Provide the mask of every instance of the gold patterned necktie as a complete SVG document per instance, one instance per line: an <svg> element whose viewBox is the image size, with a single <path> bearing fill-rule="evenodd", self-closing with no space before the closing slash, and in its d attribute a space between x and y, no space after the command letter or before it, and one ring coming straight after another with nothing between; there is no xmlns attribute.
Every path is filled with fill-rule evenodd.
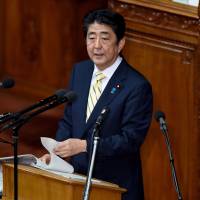
<svg viewBox="0 0 200 200"><path fill-rule="evenodd" d="M87 121L95 106L102 92L102 80L107 77L101 72L99 70L97 73L96 71L95 77L96 75L96 79L92 85L91 85L88 97L87 111L86 116L86 121Z"/></svg>

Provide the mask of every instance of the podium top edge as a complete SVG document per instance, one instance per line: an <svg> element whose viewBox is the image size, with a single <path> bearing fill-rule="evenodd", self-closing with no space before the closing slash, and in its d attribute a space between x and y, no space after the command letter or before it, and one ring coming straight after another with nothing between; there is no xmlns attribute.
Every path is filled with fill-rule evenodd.
<svg viewBox="0 0 200 200"><path fill-rule="evenodd" d="M67 178L61 175L56 174L52 172L36 168L29 166L19 164L18 167L19 176L20 178L20 173L30 173L30 175L42 176L48 178L48 179L52 179L61 182L65 182L66 184L81 185L85 185L85 180L83 180L75 178ZM104 181L102 180L96 179L94 179L99 181L91 184L96 187L105 188L113 190L117 190L121 192L126 192L126 189L120 187L116 184ZM4 171L11 169L13 170L14 169L14 165L9 163L3 163L3 171L6 170Z"/></svg>

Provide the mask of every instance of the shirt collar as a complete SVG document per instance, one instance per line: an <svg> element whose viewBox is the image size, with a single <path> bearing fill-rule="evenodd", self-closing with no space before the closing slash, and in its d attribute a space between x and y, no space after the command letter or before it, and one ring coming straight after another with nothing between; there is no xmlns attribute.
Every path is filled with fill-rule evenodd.
<svg viewBox="0 0 200 200"><path fill-rule="evenodd" d="M122 57L118 56L114 63L110 66L103 70L101 70L101 71L106 77L106 78L110 79L120 64L122 60ZM95 64L94 66L93 77L94 77L97 71L100 71L98 68Z"/></svg>

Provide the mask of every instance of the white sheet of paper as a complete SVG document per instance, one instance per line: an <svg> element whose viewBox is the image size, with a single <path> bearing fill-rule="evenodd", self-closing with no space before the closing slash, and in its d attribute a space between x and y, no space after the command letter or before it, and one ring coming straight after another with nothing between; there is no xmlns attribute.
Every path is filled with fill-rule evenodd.
<svg viewBox="0 0 200 200"><path fill-rule="evenodd" d="M51 159L49 164L47 164L39 160L37 164L39 166L43 168L45 168L51 170L60 171L69 173L73 173L74 172L74 168L68 163L62 159L53 152L53 150L59 142L51 138L43 137L41 137L41 142L42 144L48 151L50 153ZM66 171L63 170L66 169Z"/></svg>
<svg viewBox="0 0 200 200"><path fill-rule="evenodd" d="M43 146L47 149L49 153L53 152L53 150L59 142L51 138L45 137L41 137L40 140L41 138L41 142Z"/></svg>

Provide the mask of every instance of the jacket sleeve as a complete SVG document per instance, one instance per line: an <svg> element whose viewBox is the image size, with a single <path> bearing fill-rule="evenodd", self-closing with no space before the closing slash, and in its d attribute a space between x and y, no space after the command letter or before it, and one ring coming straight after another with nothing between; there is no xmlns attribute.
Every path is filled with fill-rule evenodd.
<svg viewBox="0 0 200 200"><path fill-rule="evenodd" d="M58 141L62 141L72 137L72 105L70 104L69 104L65 105L65 106L63 118L59 121L58 126L58 128L56 134L56 140ZM75 68L73 68L72 75L69 83L68 90L72 90L73 88L73 84L74 74Z"/></svg>

